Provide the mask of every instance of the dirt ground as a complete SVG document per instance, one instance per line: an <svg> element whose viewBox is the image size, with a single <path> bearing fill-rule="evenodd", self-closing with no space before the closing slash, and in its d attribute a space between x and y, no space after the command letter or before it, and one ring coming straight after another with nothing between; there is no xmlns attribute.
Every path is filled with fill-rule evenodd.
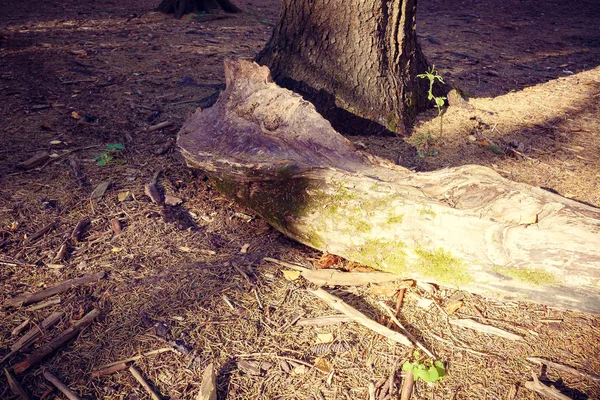
<svg viewBox="0 0 600 400"><path fill-rule="evenodd" d="M179 126L199 106L206 106L223 86L222 60L226 57L252 58L264 45L277 18L278 0L252 0L240 4L246 12L238 15L214 14L187 16L179 20L152 11L159 1L125 0L16 2L0 0L0 302L26 292L34 292L68 279L105 271L106 278L59 294L60 302L37 310L30 307L0 308L0 358L19 337L10 332L28 319L30 330L54 311L65 311L63 319L36 343L37 348L96 307L102 315L72 341L16 378L32 398L62 398L42 376L43 369L52 372L82 398L123 399L150 398L127 370L92 378L92 371L103 365L157 349L170 350L139 358L134 364L163 398L190 399L198 394L204 368L214 361L220 399L368 399L369 383L381 393L391 379L396 390L402 381L399 366L406 360L414 361L414 350L388 341L352 322L320 327L297 325L297 319L335 314L305 291L305 282L284 280L279 267L262 259L271 257L312 267L322 254L286 239L249 210L241 208L213 190L200 171L189 171L173 145ZM422 114L410 138L350 136L369 151L420 171L473 163L489 166L511 179L539 186L600 207L600 10L594 0L576 2L519 0L423 0L419 2L418 31L426 54L445 79L471 97L468 103L457 101L445 110L440 122L436 109ZM446 366L447 376L437 384L416 383L413 399L542 399L523 386L535 373L576 399L600 399L600 379L533 365L526 357L542 357L589 374L600 374L600 317L529 303L508 303L448 289L420 285L407 287L399 319ZM348 288L334 292L374 319L389 323L377 300L396 306L396 291ZM470 318L521 335L523 340L512 341L448 324L455 317ZM155 179L162 194L173 196L171 205L153 204L143 189ZM314 346L321 333L332 333L335 346L321 355ZM4 374L0 378L0 399L15 399ZM25 170L18 164L46 151L42 163ZM86 218L90 221L77 241L70 237L76 225ZM241 361L264 363L255 376ZM12 367L26 356L20 353L5 360ZM449 318L441 309L462 304ZM172 125L151 131L147 128L165 121ZM104 194L95 190L101 183L109 184ZM342 259L336 267L352 266Z"/></svg>

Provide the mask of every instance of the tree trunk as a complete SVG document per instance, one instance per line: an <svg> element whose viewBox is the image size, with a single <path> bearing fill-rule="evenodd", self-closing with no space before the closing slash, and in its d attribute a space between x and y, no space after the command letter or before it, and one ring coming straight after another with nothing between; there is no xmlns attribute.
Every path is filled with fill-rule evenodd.
<svg viewBox="0 0 600 400"><path fill-rule="evenodd" d="M308 95L317 107L318 111L330 119L330 113L336 106L360 117L376 122L391 131L403 133L410 124L417 110L427 104L427 82L418 82L416 75L425 72L427 64L418 44L415 29L416 0L328 0L324 1L304 0L283 0L280 18L267 45L256 58L257 63L269 66L274 78L280 85ZM342 113L333 123L335 128L340 119L349 117L348 113Z"/></svg>
<svg viewBox="0 0 600 400"><path fill-rule="evenodd" d="M177 20L186 14L196 12L209 11L214 9L220 7L226 12L235 13L243 11L229 0L162 0L156 10L160 12L169 13L167 14L173 13Z"/></svg>
<svg viewBox="0 0 600 400"><path fill-rule="evenodd" d="M227 87L213 108L198 111L186 121L178 136L178 144L189 166L205 171L221 191L254 210L277 229L301 243L382 270L495 297L542 302L548 305L600 313L600 210L531 186L506 180L488 167L467 166L426 173L414 173L382 159L357 150L317 113L314 106L288 90L279 87L271 81L268 69L249 62L229 60L225 65Z"/></svg>

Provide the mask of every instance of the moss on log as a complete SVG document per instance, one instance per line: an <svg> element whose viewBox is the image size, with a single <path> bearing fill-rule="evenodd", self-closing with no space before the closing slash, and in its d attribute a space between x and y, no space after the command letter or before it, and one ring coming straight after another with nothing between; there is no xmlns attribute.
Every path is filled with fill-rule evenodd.
<svg viewBox="0 0 600 400"><path fill-rule="evenodd" d="M415 173L356 149L316 112L311 103L272 82L268 69L247 61L227 60L225 64L227 87L213 107L198 111L187 120L178 135L178 145L189 166L204 171L221 191L240 203L253 209L281 232L306 245L356 261L374 268L498 298L536 301L553 306L596 313L600 313L600 210L525 184L508 181L489 168L471 165L425 173Z"/></svg>

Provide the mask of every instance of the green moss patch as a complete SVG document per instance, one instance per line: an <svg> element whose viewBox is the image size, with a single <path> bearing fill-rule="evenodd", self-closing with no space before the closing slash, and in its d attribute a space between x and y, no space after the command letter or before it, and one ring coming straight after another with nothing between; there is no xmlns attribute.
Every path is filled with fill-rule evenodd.
<svg viewBox="0 0 600 400"><path fill-rule="evenodd" d="M521 282L537 286L556 284L556 279L554 275L544 270L529 267L521 268L497 267L493 268L494 272L511 278Z"/></svg>
<svg viewBox="0 0 600 400"><path fill-rule="evenodd" d="M455 257L449 252L443 249L439 248L432 251L420 248L413 250L418 257L418 261L414 266L416 271L424 275L434 278L441 283L458 286L470 283L472 279L468 272L466 265L463 261Z"/></svg>

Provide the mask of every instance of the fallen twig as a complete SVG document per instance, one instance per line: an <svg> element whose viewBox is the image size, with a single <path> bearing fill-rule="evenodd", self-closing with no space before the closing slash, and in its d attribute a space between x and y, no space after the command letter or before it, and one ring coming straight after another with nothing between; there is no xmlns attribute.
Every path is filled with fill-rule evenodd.
<svg viewBox="0 0 600 400"><path fill-rule="evenodd" d="M522 336L515 334L493 326L482 324L471 319L449 319L449 323L454 325L472 329L481 332L505 338L511 340L521 340L524 338Z"/></svg>
<svg viewBox="0 0 600 400"><path fill-rule="evenodd" d="M28 325L31 320L28 318L16 327L11 331L11 336L16 336Z"/></svg>
<svg viewBox="0 0 600 400"><path fill-rule="evenodd" d="M153 400L161 400L160 396L158 395L146 380L141 374L134 366L129 366L129 370L134 377L146 390L149 393Z"/></svg>
<svg viewBox="0 0 600 400"><path fill-rule="evenodd" d="M72 391L62 382L58 378L48 371L44 369L43 374L44 378L50 382L66 396L70 400L80 400L80 397L78 396Z"/></svg>
<svg viewBox="0 0 600 400"><path fill-rule="evenodd" d="M325 326L330 325L337 324L341 322L350 322L354 320L348 316L341 314L338 315L333 315L323 316L312 318L303 318L297 321L296 325L305 326Z"/></svg>
<svg viewBox="0 0 600 400"><path fill-rule="evenodd" d="M355 321L379 334L406 346L412 346L412 342L404 335L398 332L392 330L372 320L359 311L349 305L339 298L319 288L315 290L308 289L308 291L325 302L327 305L351 318Z"/></svg>
<svg viewBox="0 0 600 400"><path fill-rule="evenodd" d="M294 264L267 257L266 256L263 260L275 263L285 267L300 271L302 276L309 281L320 286L330 285L335 286L357 286L378 283L390 282L403 279L399 276L394 274L382 272L345 272L329 269L313 270Z"/></svg>
<svg viewBox="0 0 600 400"><path fill-rule="evenodd" d="M30 307L25 310L28 311L35 311L54 305L62 303L60 298L55 298L35 305Z"/></svg>
<svg viewBox="0 0 600 400"><path fill-rule="evenodd" d="M14 354L28 347L32 344L37 340L42 337L45 332L46 331L60 321L65 312L55 312L43 320L40 326L36 326L31 329L25 334L16 342L11 346L11 351L5 356L0 360L0 363L2 363Z"/></svg>
<svg viewBox="0 0 600 400"><path fill-rule="evenodd" d="M9 306L16 307L23 306L35 303L45 299L56 294L64 292L73 287L79 286L88 283L95 282L101 279L106 275L105 272L99 272L95 274L68 280L54 286L32 294L21 295L5 301L4 306Z"/></svg>
<svg viewBox="0 0 600 400"><path fill-rule="evenodd" d="M93 371L92 370L91 377L94 378L99 377L104 375L108 375L118 371L122 371L123 370L128 369L128 365L125 363L118 363L120 364L113 365L106 368L100 369Z"/></svg>
<svg viewBox="0 0 600 400"><path fill-rule="evenodd" d="M121 364L125 364L129 362L136 361L144 357L159 354L166 352L170 352L175 351L170 347L166 348L162 348L137 355L126 359L120 360L103 365L99 367L91 373L105 369Z"/></svg>
<svg viewBox="0 0 600 400"><path fill-rule="evenodd" d="M165 121L158 124L151 126L146 129L147 132L152 132L168 127L172 125L172 122L170 121Z"/></svg>
<svg viewBox="0 0 600 400"><path fill-rule="evenodd" d="M541 365L546 365L554 368L561 371L569 373L576 376L589 379L595 382L600 382L600 376L593 374L581 371L571 367L561 364L550 361L542 358L534 357L528 357L527 360L535 363Z"/></svg>
<svg viewBox="0 0 600 400"><path fill-rule="evenodd" d="M16 379L8 370L9 369L4 368L5 375L9 385L10 389L14 395L18 396L21 400L29 400L30 398L27 393Z"/></svg>
<svg viewBox="0 0 600 400"><path fill-rule="evenodd" d="M404 376L401 389L401 393L400 400L409 400L411 397L413 392L414 382L414 376L412 371L407 371L405 376Z"/></svg>
<svg viewBox="0 0 600 400"><path fill-rule="evenodd" d="M93 322L96 317L100 315L100 310L96 309L93 309L81 319L75 322L72 326L61 333L43 346L37 349L24 360L14 366L13 370L16 374L20 374L39 362L44 358L58 349L84 329L86 327Z"/></svg>
<svg viewBox="0 0 600 400"><path fill-rule="evenodd" d="M561 393L560 391L553 387L548 386L540 382L535 374L532 373L533 381L529 381L525 383L525 387L542 395L551 399L556 400L572 400L571 398Z"/></svg>

